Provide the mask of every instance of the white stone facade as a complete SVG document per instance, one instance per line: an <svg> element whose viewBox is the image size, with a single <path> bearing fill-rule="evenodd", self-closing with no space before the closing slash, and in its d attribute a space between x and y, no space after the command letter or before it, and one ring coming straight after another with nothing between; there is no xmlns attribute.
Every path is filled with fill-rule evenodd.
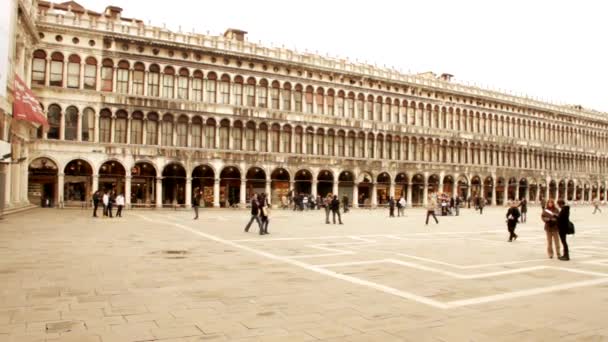
<svg viewBox="0 0 608 342"><path fill-rule="evenodd" d="M41 1L35 23L41 38L30 52L26 78L41 101L51 125L49 132L33 131L28 156L30 168L28 189L30 201L58 205L79 205L90 200L91 192L101 188L124 192L129 206L190 206L193 188L202 188L207 206L244 205L251 192L270 192L273 203L290 190L316 195L335 193L357 200L354 205L382 206L389 196L405 196L409 204L424 205L430 193L444 192L465 197L484 196L490 204L504 204L509 198L526 198L533 203L551 197L582 201L607 200L606 176L608 139L606 114L550 104L457 84L433 75L402 75L393 71L279 48L270 48L246 42L236 30L223 37L178 33L121 17L121 9L109 6L104 13L94 13L75 5L55 5Z"/></svg>

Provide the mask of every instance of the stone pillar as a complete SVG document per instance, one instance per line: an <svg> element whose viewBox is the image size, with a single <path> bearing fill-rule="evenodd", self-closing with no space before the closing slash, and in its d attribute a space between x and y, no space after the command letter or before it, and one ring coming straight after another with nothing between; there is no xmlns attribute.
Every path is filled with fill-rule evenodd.
<svg viewBox="0 0 608 342"><path fill-rule="evenodd" d="M61 208L63 207L64 197L64 174L62 173L58 173L57 184L57 201L56 203L57 207Z"/></svg>
<svg viewBox="0 0 608 342"><path fill-rule="evenodd" d="M130 115L127 119L126 134L126 144L130 144L131 142L131 127L132 121Z"/></svg>
<svg viewBox="0 0 608 342"><path fill-rule="evenodd" d="M423 204L425 208L428 204L428 174L426 171L424 174L423 197Z"/></svg>
<svg viewBox="0 0 608 342"><path fill-rule="evenodd" d="M494 175L492 175L492 191L491 204L492 206L496 206L497 202L496 193L496 176Z"/></svg>
<svg viewBox="0 0 608 342"><path fill-rule="evenodd" d="M186 179L185 192L185 204L186 208L190 208L192 205L192 179L191 177L187 177Z"/></svg>
<svg viewBox="0 0 608 342"><path fill-rule="evenodd" d="M145 145L147 144L147 120L144 116L144 118L142 122L142 144Z"/></svg>
<svg viewBox="0 0 608 342"><path fill-rule="evenodd" d="M111 123L110 128L110 142L113 143L115 142L115 132L116 122L116 118L113 114L110 119L111 120L110 123ZM159 131L160 133L160 130Z"/></svg>
<svg viewBox="0 0 608 342"><path fill-rule="evenodd" d="M93 180L92 187L92 193L94 193L99 190L99 176L98 174L94 174L92 177L92 182Z"/></svg>
<svg viewBox="0 0 608 342"><path fill-rule="evenodd" d="M66 113L65 110L62 114L61 112L60 125L60 131L59 140L65 140L65 127Z"/></svg>
<svg viewBox="0 0 608 342"><path fill-rule="evenodd" d="M271 189L271 180L266 180L265 188L265 192L267 196L266 195L269 204L272 204L272 200L270 195Z"/></svg>
<svg viewBox="0 0 608 342"><path fill-rule="evenodd" d="M395 196L395 184L391 179L391 182L389 186L389 197L390 197L394 198Z"/></svg>
<svg viewBox="0 0 608 342"><path fill-rule="evenodd" d="M220 207L220 180L221 179L217 178L214 180L213 201L213 207L217 207L216 208Z"/></svg>
<svg viewBox="0 0 608 342"><path fill-rule="evenodd" d="M372 186L371 203L371 207L374 208L376 208L378 203L377 192L377 183L373 181Z"/></svg>
<svg viewBox="0 0 608 342"><path fill-rule="evenodd" d="M318 194L317 189L318 185L318 181L317 180L313 180L312 183L311 190L311 194L316 200L316 198Z"/></svg>
<svg viewBox="0 0 608 342"><path fill-rule="evenodd" d="M535 203L539 203L540 199L540 186L538 183L536 190L535 199ZM574 197L575 198L576 196L576 188L575 186Z"/></svg>
<svg viewBox="0 0 608 342"><path fill-rule="evenodd" d="M100 116L98 111L94 116L95 117L94 130L94 134L93 141L97 143L101 140L100 139L99 135L100 135L99 125L100 119L99 121Z"/></svg>
<svg viewBox="0 0 608 342"><path fill-rule="evenodd" d="M240 188L239 195L239 203L240 207L245 208L246 206L247 199L246 186L247 179L245 178L241 178Z"/></svg>
<svg viewBox="0 0 608 342"><path fill-rule="evenodd" d="M339 188L338 187L338 183L339 185L338 181L334 181L332 184L332 192L334 195L338 195Z"/></svg>
<svg viewBox="0 0 608 342"><path fill-rule="evenodd" d="M155 188L156 194L156 208L162 208L163 204L162 201L163 196L162 191L162 179L161 177L157 177L156 180L156 190Z"/></svg>
<svg viewBox="0 0 608 342"><path fill-rule="evenodd" d="M125 208L130 208L131 206L131 185L132 177L131 175L127 175L125 178L125 189L124 193L125 201Z"/></svg>
<svg viewBox="0 0 608 342"><path fill-rule="evenodd" d="M409 206L411 209L412 205L412 189L413 187L411 183L409 184L408 184L406 196L406 202L407 200L406 206L410 205Z"/></svg>
<svg viewBox="0 0 608 342"><path fill-rule="evenodd" d="M356 184L354 184L353 188L353 192L352 197L353 195L351 202L353 208L358 208L358 188Z"/></svg>
<svg viewBox="0 0 608 342"><path fill-rule="evenodd" d="M458 197L458 183L457 178L458 180L458 175L453 175L453 181L452 198L456 199L454 198Z"/></svg>
<svg viewBox="0 0 608 342"><path fill-rule="evenodd" d="M77 136L76 138L78 142L82 141L82 119L83 113L80 113L77 117Z"/></svg>

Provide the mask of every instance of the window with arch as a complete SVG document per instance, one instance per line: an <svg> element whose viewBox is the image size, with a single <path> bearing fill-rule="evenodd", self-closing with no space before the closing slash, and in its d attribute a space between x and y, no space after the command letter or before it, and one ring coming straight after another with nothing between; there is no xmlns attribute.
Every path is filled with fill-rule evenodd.
<svg viewBox="0 0 608 342"><path fill-rule="evenodd" d="M229 134L230 130L230 122L227 120L223 120L220 122L219 133L219 140L220 145L219 148L224 150L229 149L229 142L230 138Z"/></svg>
<svg viewBox="0 0 608 342"><path fill-rule="evenodd" d="M356 140L356 155L354 155L358 158L364 158L365 156L364 143L365 137L366 136L362 133L361 132Z"/></svg>
<svg viewBox="0 0 608 342"><path fill-rule="evenodd" d="M84 72L84 86L83 84L84 89L92 90L96 90L97 78L97 60L93 57L87 57L85 61Z"/></svg>
<svg viewBox="0 0 608 342"><path fill-rule="evenodd" d="M163 77L163 88L162 97L169 98L174 98L175 75L175 71L172 67L168 66L164 68ZM164 117L163 120L164 122Z"/></svg>
<svg viewBox="0 0 608 342"><path fill-rule="evenodd" d="M260 151L261 152L268 152L268 135L269 133L267 124L263 123L261 125L260 123L258 134L259 132L260 147L259 145Z"/></svg>
<svg viewBox="0 0 608 342"><path fill-rule="evenodd" d="M377 137L376 146L376 158L381 159L385 158L384 157L384 138L382 135L378 135Z"/></svg>
<svg viewBox="0 0 608 342"><path fill-rule="evenodd" d="M366 107L366 115L365 119L368 120L372 120L374 119L373 110L373 102L374 104L373 96L369 95L365 105Z"/></svg>
<svg viewBox="0 0 608 342"><path fill-rule="evenodd" d="M77 140L78 124L78 110L75 106L70 106L66 108L65 117L65 137L64 135L65 140Z"/></svg>
<svg viewBox="0 0 608 342"><path fill-rule="evenodd" d="M338 132L337 143L337 156L342 157L346 156L345 155L345 135L344 131L340 131Z"/></svg>
<svg viewBox="0 0 608 342"><path fill-rule="evenodd" d="M354 132L349 132L347 140L347 151L346 156L349 157L355 157L355 140L356 140Z"/></svg>
<svg viewBox="0 0 608 342"><path fill-rule="evenodd" d="M230 77L225 74L221 77L219 85L220 97L220 103L223 104L230 104Z"/></svg>
<svg viewBox="0 0 608 342"><path fill-rule="evenodd" d="M184 115L183 115L178 118L177 127L177 146L183 147L187 147L188 145L187 141L188 135L188 117Z"/></svg>
<svg viewBox="0 0 608 342"><path fill-rule="evenodd" d="M111 112L107 109L103 109L100 113L99 124L99 136L100 142L106 143L110 143L111 141L111 116L112 116Z"/></svg>
<svg viewBox="0 0 608 342"><path fill-rule="evenodd" d="M192 85L192 100L197 102L201 102L203 99L203 75L202 71L198 70L197 70L193 72Z"/></svg>
<svg viewBox="0 0 608 342"><path fill-rule="evenodd" d="M271 86L270 93L271 108L276 110L280 109L280 102L279 95L280 91L279 86L279 82L275 81L273 81Z"/></svg>
<svg viewBox="0 0 608 342"><path fill-rule="evenodd" d="M81 133L82 137L82 141L94 141L95 116L94 110L89 107L84 109L82 116Z"/></svg>
<svg viewBox="0 0 608 342"><path fill-rule="evenodd" d="M47 133L47 139L60 139L61 119L61 109L57 104L53 104L48 107L48 112L47 117L49 125L49 129Z"/></svg>
<svg viewBox="0 0 608 342"><path fill-rule="evenodd" d="M122 59L118 64L117 70L116 81L116 92L126 94L129 92L128 83L129 85L129 68L130 66L128 62Z"/></svg>
<svg viewBox="0 0 608 342"><path fill-rule="evenodd" d="M302 100L303 102L302 86L298 84L295 88L294 97L294 111L298 112L302 112Z"/></svg>
<svg viewBox="0 0 608 342"><path fill-rule="evenodd" d="M356 106L357 114L357 118L360 119L364 119L364 109L365 111L364 102L364 98L363 94L359 94L357 98Z"/></svg>
<svg viewBox="0 0 608 342"><path fill-rule="evenodd" d="M250 77L249 79L248 77L247 83L245 86L245 92L246 100L245 105L250 107L255 106L255 88L256 82L254 78Z"/></svg>
<svg viewBox="0 0 608 342"><path fill-rule="evenodd" d="M347 98L346 101L346 117L350 118L354 118L355 117L354 108L354 102L355 100L354 93L349 93Z"/></svg>
<svg viewBox="0 0 608 342"><path fill-rule="evenodd" d="M124 110L120 110L116 113L115 126L115 131L114 142L124 144L127 142L127 120L128 114Z"/></svg>
<svg viewBox="0 0 608 342"><path fill-rule="evenodd" d="M63 87L63 72L64 58L62 54L58 52L54 52L51 56L50 69L50 86L54 86Z"/></svg>
<svg viewBox="0 0 608 342"><path fill-rule="evenodd" d="M182 100L186 100L188 99L189 77L189 73L188 69L182 67L179 71L178 85L177 98Z"/></svg>
<svg viewBox="0 0 608 342"><path fill-rule="evenodd" d="M210 118L206 121L204 136L205 134L205 148L209 149L213 149L216 147L215 144L215 134L216 124L215 120Z"/></svg>
<svg viewBox="0 0 608 342"><path fill-rule="evenodd" d="M338 93L338 95L336 101L336 110L337 108L336 116L340 117L344 117L345 115L345 104L344 93L341 89Z"/></svg>
<svg viewBox="0 0 608 342"><path fill-rule="evenodd" d="M146 144L149 145L158 145L158 127L159 115L156 113L150 113L147 115L146 128Z"/></svg>
<svg viewBox="0 0 608 342"><path fill-rule="evenodd" d="M113 61L110 59L104 59L102 63L101 72L101 90L104 91L112 91L113 89Z"/></svg>
<svg viewBox="0 0 608 342"><path fill-rule="evenodd" d="M282 131L281 133L281 137L280 141L282 145L282 150L281 152L287 153L291 153L292 130L291 126L287 125L285 126L284 126Z"/></svg>
<svg viewBox="0 0 608 342"><path fill-rule="evenodd" d="M270 133L271 137L270 135L271 152L280 152L280 144L279 146L280 140L280 127L278 124L274 124Z"/></svg>
<svg viewBox="0 0 608 342"><path fill-rule="evenodd" d="M317 155L325 155L325 150L324 146L325 134L323 129L319 129L318 131L317 129L317 137L316 141L317 145Z"/></svg>
<svg viewBox="0 0 608 342"><path fill-rule="evenodd" d="M143 113L139 111L131 113L130 141L131 144L142 144L143 132Z"/></svg>
<svg viewBox="0 0 608 342"><path fill-rule="evenodd" d="M370 134L369 133L368 138L367 154L366 157L369 158L374 158L374 138L372 134Z"/></svg>
<svg viewBox="0 0 608 342"><path fill-rule="evenodd" d="M306 87L305 96L305 112L308 113L313 113L313 88L312 86L308 86Z"/></svg>
<svg viewBox="0 0 608 342"><path fill-rule="evenodd" d="M33 53L32 68L32 84L45 85L46 75L46 58L47 56L45 51L41 50L37 50Z"/></svg>
<svg viewBox="0 0 608 342"><path fill-rule="evenodd" d="M334 97L335 93L333 89L329 89L327 93L327 113L328 115L333 116L335 113L335 99Z"/></svg>
<svg viewBox="0 0 608 342"><path fill-rule="evenodd" d="M386 99L382 106L382 112L383 118L382 116L381 120L385 120L388 122L392 121L391 120L391 118L390 113L391 115L390 108L390 99Z"/></svg>
<svg viewBox="0 0 608 342"><path fill-rule="evenodd" d="M233 87L233 104L236 106L242 106L243 104L243 77L241 76L236 76L234 80Z"/></svg>
<svg viewBox="0 0 608 342"><path fill-rule="evenodd" d="M174 127L173 116L170 114L165 114L162 119L161 134L161 145L164 146L173 146L173 125Z"/></svg>
<svg viewBox="0 0 608 342"><path fill-rule="evenodd" d="M133 75L132 91L134 95L144 95L144 86L145 68L144 64L140 62L136 62L134 66Z"/></svg>
<svg viewBox="0 0 608 342"><path fill-rule="evenodd" d="M314 151L314 131L312 127L308 127L306 131L306 153L310 155L313 155Z"/></svg>
<svg viewBox="0 0 608 342"><path fill-rule="evenodd" d="M327 134L327 145L326 154L330 156L335 156L335 134L333 130L329 130Z"/></svg>
<svg viewBox="0 0 608 342"><path fill-rule="evenodd" d="M238 122L235 122L232 129L233 149L238 150L242 150L242 137L243 131L242 124L240 121L236 121Z"/></svg>
<svg viewBox="0 0 608 342"><path fill-rule="evenodd" d="M246 138L246 150L249 151L254 151L255 149L255 123L251 122L248 122L246 126L246 134L245 132Z"/></svg>
<svg viewBox="0 0 608 342"><path fill-rule="evenodd" d="M291 109L291 84L287 82L283 85L282 94L283 103L283 107L282 109L286 111L290 111Z"/></svg>
<svg viewBox="0 0 608 342"><path fill-rule="evenodd" d="M301 127L299 125L295 130L295 153L298 154L302 154L303 140L303 131Z"/></svg>
<svg viewBox="0 0 608 342"><path fill-rule="evenodd" d="M67 88L80 88L80 66L81 60L78 55L73 54L68 57L67 78Z"/></svg>
<svg viewBox="0 0 608 342"><path fill-rule="evenodd" d="M316 103L316 113L319 114L323 114L325 113L324 106L324 89L322 88L318 88L316 92L316 99L315 97Z"/></svg>
<svg viewBox="0 0 608 342"><path fill-rule="evenodd" d="M380 97L378 97L376 102L374 104L374 120L381 122L383 120L382 113L382 98Z"/></svg>
<svg viewBox="0 0 608 342"><path fill-rule="evenodd" d="M258 94L258 101L257 103L258 107L265 108L267 107L268 86L268 84L267 80L264 79L260 80L259 85L257 90Z"/></svg>
<svg viewBox="0 0 608 342"><path fill-rule="evenodd" d="M191 146L195 148L199 148L202 147L202 119L198 116L197 116L192 119L192 124L191 128L192 132L192 137Z"/></svg>
<svg viewBox="0 0 608 342"><path fill-rule="evenodd" d="M160 75L160 68L157 64L153 64L149 66L148 83L148 90L147 94L148 96L159 97Z"/></svg>
<svg viewBox="0 0 608 342"><path fill-rule="evenodd" d="M209 103L216 103L217 87L217 76L214 72L210 72L207 76L206 85L206 101Z"/></svg>

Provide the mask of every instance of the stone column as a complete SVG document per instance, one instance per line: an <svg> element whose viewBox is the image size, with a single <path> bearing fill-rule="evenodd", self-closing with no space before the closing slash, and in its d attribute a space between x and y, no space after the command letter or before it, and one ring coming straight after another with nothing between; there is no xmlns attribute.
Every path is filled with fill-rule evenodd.
<svg viewBox="0 0 608 342"><path fill-rule="evenodd" d="M458 197L458 175L453 175L453 183L452 194L452 198L454 198Z"/></svg>
<svg viewBox="0 0 608 342"><path fill-rule="evenodd" d="M423 195L423 204L425 208L428 204L428 172L425 172L424 175Z"/></svg>
<svg viewBox="0 0 608 342"><path fill-rule="evenodd" d="M49 87L50 83L50 66L51 60L50 56L47 56L46 60L45 77L45 87ZM99 80L99 76L98 74L98 78ZM99 71L99 68L98 69Z"/></svg>
<svg viewBox="0 0 608 342"><path fill-rule="evenodd" d="M185 192L185 204L186 208L190 208L192 205L192 179L191 177L187 177L186 179Z"/></svg>
<svg viewBox="0 0 608 342"><path fill-rule="evenodd" d="M98 174L94 174L92 177L92 193L93 193L99 190L99 176Z"/></svg>
<svg viewBox="0 0 608 342"><path fill-rule="evenodd" d="M492 175L492 191L491 204L492 206L496 206L497 202L496 193L496 175Z"/></svg>
<svg viewBox="0 0 608 342"><path fill-rule="evenodd" d="M354 208L358 208L358 188L356 184L354 184L353 188L353 192L352 196L353 196L351 201L353 209Z"/></svg>
<svg viewBox="0 0 608 342"><path fill-rule="evenodd" d="M145 145L147 144L147 120L144 116L144 118L142 122L142 144Z"/></svg>
<svg viewBox="0 0 608 342"><path fill-rule="evenodd" d="M156 180L156 189L155 187L156 195L156 208L162 208L163 205L162 200L163 196L162 191L162 179L161 177L157 177Z"/></svg>
<svg viewBox="0 0 608 342"><path fill-rule="evenodd" d="M57 207L61 208L63 207L64 197L64 174L62 173L58 173L57 184L57 201L56 203Z"/></svg>
<svg viewBox="0 0 608 342"><path fill-rule="evenodd" d="M65 140L65 125L66 113L65 110L62 114L61 112L60 125L60 133L59 140Z"/></svg>
<svg viewBox="0 0 608 342"><path fill-rule="evenodd" d="M116 122L116 118L113 114L111 118L110 135L110 142L113 143L115 142L115 132Z"/></svg>
<svg viewBox="0 0 608 342"><path fill-rule="evenodd" d="M220 207L220 179L218 178L217 177L214 181L213 200L213 207L217 207L216 208Z"/></svg>
<svg viewBox="0 0 608 342"><path fill-rule="evenodd" d="M332 184L332 192L334 195L338 195L339 188L338 187L338 181L334 181Z"/></svg>
<svg viewBox="0 0 608 342"><path fill-rule="evenodd" d="M376 208L378 203L377 192L377 183L373 181L372 186L371 203L371 207L374 208Z"/></svg>
<svg viewBox="0 0 608 342"><path fill-rule="evenodd" d="M412 207L412 189L413 187L411 183L409 184L408 184L406 196L406 202L407 200L406 206Z"/></svg>
<svg viewBox="0 0 608 342"><path fill-rule="evenodd" d="M130 144L131 142L131 130L132 120L130 116L127 119L126 136L126 144Z"/></svg>
<svg viewBox="0 0 608 342"><path fill-rule="evenodd" d="M130 208L131 206L131 185L132 177L131 175L127 175L125 178L125 190L124 194L125 200L125 208ZM130 171L127 172L130 173Z"/></svg>
<svg viewBox="0 0 608 342"><path fill-rule="evenodd" d="M311 191L311 195L316 199L318 193L317 190L318 185L318 181L316 179L312 181Z"/></svg>
<svg viewBox="0 0 608 342"><path fill-rule="evenodd" d="M247 192L246 185L247 179L245 178L241 178L240 188L239 195L239 203L240 207L245 208L246 206L247 199L247 195L246 190Z"/></svg>
<svg viewBox="0 0 608 342"><path fill-rule="evenodd" d="M265 193L266 193L269 204L272 204L272 200L270 195L271 191L271 180L266 180L265 189Z"/></svg>
<svg viewBox="0 0 608 342"><path fill-rule="evenodd" d="M395 196L395 184L391 179L391 182L389 186L389 196L394 198Z"/></svg>
<svg viewBox="0 0 608 342"><path fill-rule="evenodd" d="M82 141L82 119L83 113L81 113L77 115L77 136L76 138L78 142Z"/></svg>
<svg viewBox="0 0 608 342"><path fill-rule="evenodd" d="M98 110L97 113L93 116L95 117L94 130L94 135L93 140L96 144L97 143L100 141L100 136L99 138L100 133L99 126L100 118Z"/></svg>

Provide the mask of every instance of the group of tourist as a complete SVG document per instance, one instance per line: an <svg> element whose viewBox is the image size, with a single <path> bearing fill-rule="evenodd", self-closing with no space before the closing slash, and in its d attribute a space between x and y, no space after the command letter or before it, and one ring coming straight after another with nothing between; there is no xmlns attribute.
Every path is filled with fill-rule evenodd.
<svg viewBox="0 0 608 342"><path fill-rule="evenodd" d="M113 218L113 207L115 204L117 208L116 217L122 217L122 211L124 207L125 203L125 196L121 193L116 194L115 190L105 190L103 191L99 190L94 193L92 197L93 205L93 217L97 217L97 211L100 204L102 205L103 209L103 217Z"/></svg>
<svg viewBox="0 0 608 342"><path fill-rule="evenodd" d="M269 234L268 229L270 211L269 210L269 203L266 194L262 193L258 195L254 193L250 201L251 205L251 217L248 223L245 227L244 231L248 232L252 223L255 221L257 222L259 229L259 234L264 235Z"/></svg>

